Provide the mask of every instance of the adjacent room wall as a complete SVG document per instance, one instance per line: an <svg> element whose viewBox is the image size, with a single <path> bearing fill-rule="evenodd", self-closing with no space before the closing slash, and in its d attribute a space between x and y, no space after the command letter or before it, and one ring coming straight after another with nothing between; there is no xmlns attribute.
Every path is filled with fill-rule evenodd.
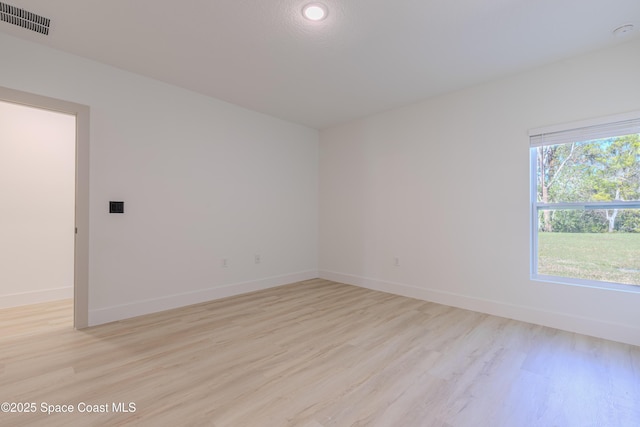
<svg viewBox="0 0 640 427"><path fill-rule="evenodd" d="M320 167L320 268L322 277L536 323L640 345L640 294L530 281L529 258L529 129L537 127L631 111L640 110L640 42L636 41L443 96L321 132Z"/></svg>
<svg viewBox="0 0 640 427"><path fill-rule="evenodd" d="M87 105L91 108L89 321L91 325L304 279L317 277L318 134L316 130L293 124L150 79L9 36L0 33L0 49L3 53L0 86ZM109 200L125 201L125 215L108 214ZM254 263L254 255L260 255L261 263ZM222 267L222 259L228 259L228 267Z"/></svg>
<svg viewBox="0 0 640 427"><path fill-rule="evenodd" d="M0 242L0 308L36 303L73 297L75 177L75 116L8 103L0 101Z"/></svg>

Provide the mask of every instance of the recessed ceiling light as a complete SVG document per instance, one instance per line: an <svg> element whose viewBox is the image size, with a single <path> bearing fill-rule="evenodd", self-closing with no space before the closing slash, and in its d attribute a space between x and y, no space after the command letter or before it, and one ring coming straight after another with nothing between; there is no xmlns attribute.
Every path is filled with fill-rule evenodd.
<svg viewBox="0 0 640 427"><path fill-rule="evenodd" d="M324 4L318 3L310 3L303 7L302 11L304 18L314 21L320 21L326 18L328 14L328 9Z"/></svg>
<svg viewBox="0 0 640 427"><path fill-rule="evenodd" d="M613 30L613 34L616 36L622 36L627 35L632 32L634 31L634 25L632 24L626 24L620 26Z"/></svg>

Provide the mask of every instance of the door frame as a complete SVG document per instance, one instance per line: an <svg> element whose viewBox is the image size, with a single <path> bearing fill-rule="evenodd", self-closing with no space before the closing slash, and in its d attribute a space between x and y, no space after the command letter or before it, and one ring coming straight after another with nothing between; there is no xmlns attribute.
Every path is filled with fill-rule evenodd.
<svg viewBox="0 0 640 427"><path fill-rule="evenodd" d="M89 279L89 169L90 112L90 108L84 105L16 90L0 86L0 100L16 104L74 115L76 119L75 200L75 221L74 268L74 328L81 329L89 326L88 311Z"/></svg>

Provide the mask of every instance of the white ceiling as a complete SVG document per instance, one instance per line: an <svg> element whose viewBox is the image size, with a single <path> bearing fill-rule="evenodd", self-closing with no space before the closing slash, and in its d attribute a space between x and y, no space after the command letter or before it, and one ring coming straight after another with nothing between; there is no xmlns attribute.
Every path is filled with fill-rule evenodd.
<svg viewBox="0 0 640 427"><path fill-rule="evenodd" d="M640 0L320 0L329 7L329 18L319 23L306 22L300 11L309 0L0 0L52 19L50 36L40 35L0 21L0 31L144 75L271 115L319 129L404 105L429 97L626 41L640 36ZM612 29L633 22L637 29L624 37L614 37Z"/></svg>

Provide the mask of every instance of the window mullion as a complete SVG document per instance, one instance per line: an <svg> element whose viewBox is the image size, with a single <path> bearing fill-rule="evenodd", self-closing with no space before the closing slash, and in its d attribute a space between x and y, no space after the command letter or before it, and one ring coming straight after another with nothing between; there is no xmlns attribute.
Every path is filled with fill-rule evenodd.
<svg viewBox="0 0 640 427"><path fill-rule="evenodd" d="M640 209L640 201L623 201L601 202L568 202L546 203L542 203L535 201L534 203L537 210L559 210L563 209L586 210L596 210L619 209Z"/></svg>

